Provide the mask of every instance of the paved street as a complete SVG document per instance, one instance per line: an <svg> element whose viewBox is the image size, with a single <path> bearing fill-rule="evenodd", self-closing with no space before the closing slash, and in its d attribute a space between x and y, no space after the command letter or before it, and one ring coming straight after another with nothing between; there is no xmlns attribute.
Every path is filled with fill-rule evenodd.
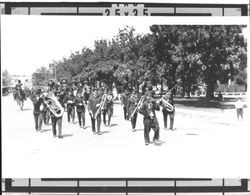
<svg viewBox="0 0 250 195"><path fill-rule="evenodd" d="M161 127L160 134L161 146L151 144L145 147L143 135L143 130L142 115L138 115L136 132L132 132L130 122L123 120L122 108L119 103L114 105L114 115L111 122L113 127L107 127L101 126L102 135L93 135L91 131L90 118L86 112L86 129L80 129L78 124L68 124L66 113L63 118L63 139L53 138L51 128L51 126L43 126L41 133L35 132L32 110L32 104L30 100L27 100L24 105L24 110L20 111L13 100L12 96L2 97L2 162L3 178L14 177L28 178L55 177L210 177L215 178L216 176L227 178L248 175L250 169L246 169L250 165L249 154L249 132L246 125L247 120L243 121L237 121L235 110L205 109L192 109L192 107L185 107L176 105L175 130L163 130L162 112L157 112L157 116ZM151 130L151 139L154 133Z"/></svg>

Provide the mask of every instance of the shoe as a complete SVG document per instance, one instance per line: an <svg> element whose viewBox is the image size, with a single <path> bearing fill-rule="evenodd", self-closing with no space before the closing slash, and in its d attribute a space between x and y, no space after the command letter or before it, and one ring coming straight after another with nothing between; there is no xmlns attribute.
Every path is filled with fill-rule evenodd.
<svg viewBox="0 0 250 195"><path fill-rule="evenodd" d="M132 132L135 132L135 128L134 129L133 127Z"/></svg>
<svg viewBox="0 0 250 195"><path fill-rule="evenodd" d="M107 125L110 127L111 127L111 124Z"/></svg>
<svg viewBox="0 0 250 195"><path fill-rule="evenodd" d="M62 139L64 137L62 136L58 136L58 138Z"/></svg>
<svg viewBox="0 0 250 195"><path fill-rule="evenodd" d="M161 145L160 141L159 140L155 140L152 142L156 145Z"/></svg>
<svg viewBox="0 0 250 195"><path fill-rule="evenodd" d="M86 126L83 126L83 129L86 129Z"/></svg>
<svg viewBox="0 0 250 195"><path fill-rule="evenodd" d="M145 145L149 145L148 141L147 143L146 141Z"/></svg>
<svg viewBox="0 0 250 195"><path fill-rule="evenodd" d="M99 132L97 132L98 135L102 135L101 134L100 130Z"/></svg>

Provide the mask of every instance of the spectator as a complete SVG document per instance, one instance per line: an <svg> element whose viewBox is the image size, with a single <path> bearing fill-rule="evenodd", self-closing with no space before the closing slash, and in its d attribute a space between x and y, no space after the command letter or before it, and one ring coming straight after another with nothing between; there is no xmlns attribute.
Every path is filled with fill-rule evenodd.
<svg viewBox="0 0 250 195"><path fill-rule="evenodd" d="M243 120L243 110L244 104L241 98L240 98L236 101L235 105L237 117L238 121L240 118Z"/></svg>

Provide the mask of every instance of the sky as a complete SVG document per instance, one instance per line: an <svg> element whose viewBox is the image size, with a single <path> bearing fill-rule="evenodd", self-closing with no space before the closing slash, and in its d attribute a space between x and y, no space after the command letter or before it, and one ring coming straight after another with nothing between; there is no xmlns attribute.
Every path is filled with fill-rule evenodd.
<svg viewBox="0 0 250 195"><path fill-rule="evenodd" d="M72 53L83 50L82 48L87 47L91 48L94 44L94 40L99 40L104 38L109 40L117 34L119 29L124 27L127 25L132 26L136 29L136 33L145 34L150 32L149 27L152 24L167 24L165 23L174 24L183 23L183 19L172 19L168 17L153 17L145 19L145 17L111 17L63 16L13 16L1 15L1 66L2 70L7 69L10 74L26 75L30 75L38 68L42 66L48 67L49 63L60 60L64 57L68 57ZM204 20L201 17L199 21L196 17L195 22L204 24ZM226 22L233 22L238 23L240 21L228 19ZM216 22L224 22L225 19L216 19ZM187 22L191 22L189 18Z"/></svg>
<svg viewBox="0 0 250 195"><path fill-rule="evenodd" d="M39 67L44 66L48 67L48 64L55 60L59 60L64 57L68 57L73 52L80 51L85 47L93 48L95 40L99 40L104 38L110 40L118 33L119 29L125 27L126 24L112 22L112 23L100 21L98 18L90 20L79 17L42 17L37 16L31 17L20 16L13 18L7 18L2 20L1 44L2 48L2 69L7 69L12 74L31 74ZM149 25L137 25L136 26L136 32L141 34L142 33L149 33Z"/></svg>

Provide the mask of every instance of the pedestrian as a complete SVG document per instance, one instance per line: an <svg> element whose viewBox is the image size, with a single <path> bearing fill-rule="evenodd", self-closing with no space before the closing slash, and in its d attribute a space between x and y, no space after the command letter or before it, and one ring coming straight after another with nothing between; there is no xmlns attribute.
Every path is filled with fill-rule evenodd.
<svg viewBox="0 0 250 195"><path fill-rule="evenodd" d="M242 99L241 98L237 98L239 99L235 102L235 105L237 117L238 121L241 117L241 120L243 120L243 115L244 111L243 113L244 104Z"/></svg>
<svg viewBox="0 0 250 195"><path fill-rule="evenodd" d="M159 126L158 121L156 117L155 111L157 110L158 111L160 110L159 105L156 101L153 100L151 95L149 94L148 94L145 99L142 105L139 110L139 113L143 115L144 116L143 120L144 128L144 135L145 145L149 145L150 143L150 139L149 134L151 129L155 130L154 131L154 133L153 142L158 145L159 143L160 145L159 138Z"/></svg>
<svg viewBox="0 0 250 195"><path fill-rule="evenodd" d="M96 89L93 89L92 94L89 99L88 102L88 110L91 118L92 130L93 134L96 134L96 120L97 122L97 134L100 135L101 135L100 129L101 121L101 110L100 106L102 98L99 96L98 95Z"/></svg>

